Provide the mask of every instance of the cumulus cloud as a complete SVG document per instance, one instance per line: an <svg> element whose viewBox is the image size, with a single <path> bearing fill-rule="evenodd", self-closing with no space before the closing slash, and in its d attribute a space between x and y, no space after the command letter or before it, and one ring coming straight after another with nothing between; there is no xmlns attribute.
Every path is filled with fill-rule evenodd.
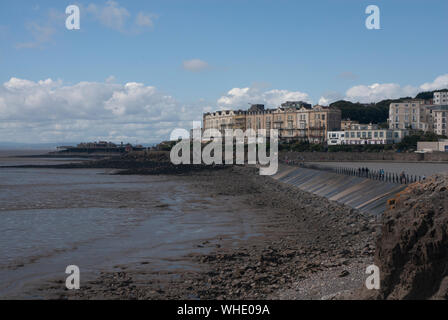
<svg viewBox="0 0 448 320"><path fill-rule="evenodd" d="M425 83L420 86L421 89L425 91L431 91L435 90L448 88L448 74L443 75L439 76L432 82Z"/></svg>
<svg viewBox="0 0 448 320"><path fill-rule="evenodd" d="M265 91L259 88L249 87L244 88L234 88L228 91L227 94L218 99L218 106L225 110L230 108L235 109L241 108L246 109L248 104L262 103L269 107L276 107L286 101L302 101L311 102L308 94L298 91L293 91L274 89Z"/></svg>
<svg viewBox="0 0 448 320"><path fill-rule="evenodd" d="M193 106L183 106L171 96L163 93L153 86L147 86L141 83L131 82L123 85L105 82L82 82L72 85L66 85L61 81L48 79L35 82L27 79L12 78L0 87L0 132L1 140L6 141L10 136L10 141L26 140L30 138L37 142L50 141L72 141L106 139L120 141L125 138L134 140L147 141L158 141L166 139L170 134L163 136L162 133L169 132L177 127L189 129L193 120L200 120L203 108L200 104Z"/></svg>
<svg viewBox="0 0 448 320"><path fill-rule="evenodd" d="M193 59L189 60L183 61L183 69L189 71L194 72L198 72L203 71L209 68L209 64L206 62L202 60L198 59Z"/></svg>
<svg viewBox="0 0 448 320"><path fill-rule="evenodd" d="M344 96L337 92L327 92L329 93L325 93L319 100L318 104L321 105L326 106L333 102L340 100L344 98Z"/></svg>
<svg viewBox="0 0 448 320"><path fill-rule="evenodd" d="M398 84L393 83L389 83L383 84L376 83L371 85L361 85L355 86L346 91L346 98L351 101L357 101L367 103L372 102L376 102L385 99L393 99L403 97L415 96L418 92L418 88L407 86L403 87Z"/></svg>
<svg viewBox="0 0 448 320"><path fill-rule="evenodd" d="M396 83L376 83L369 85L359 85L349 88L344 95L339 95L335 93L329 94L331 95L325 94L320 98L320 101L328 103L343 99L348 101L366 103L376 102L387 99L394 99L404 97L413 97L423 91L431 91L441 89L448 88L448 73L437 77L434 81L425 83L417 87L408 85L404 86Z"/></svg>

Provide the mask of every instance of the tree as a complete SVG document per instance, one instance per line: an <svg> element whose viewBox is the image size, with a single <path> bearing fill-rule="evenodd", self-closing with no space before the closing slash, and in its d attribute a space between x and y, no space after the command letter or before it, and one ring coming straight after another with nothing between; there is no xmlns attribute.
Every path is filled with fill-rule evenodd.
<svg viewBox="0 0 448 320"><path fill-rule="evenodd" d="M360 102L354 103L349 101L341 100L330 104L331 107L335 107L341 110L341 115L342 119L350 119L358 122L362 124L366 124L370 123L377 124L386 123L389 115L389 108L391 103L397 103L412 99L412 97L404 97L397 99L388 99L380 101L376 103L366 104L358 103ZM428 100L433 98L434 92L448 92L448 89L423 92L416 95L415 99L423 99Z"/></svg>
<svg viewBox="0 0 448 320"><path fill-rule="evenodd" d="M440 136L434 133L430 132L426 132L420 131L408 136L404 137L401 142L396 145L397 149L400 150L404 151L409 150L416 150L417 148L417 143L420 141L437 141L440 139L447 138L444 136Z"/></svg>

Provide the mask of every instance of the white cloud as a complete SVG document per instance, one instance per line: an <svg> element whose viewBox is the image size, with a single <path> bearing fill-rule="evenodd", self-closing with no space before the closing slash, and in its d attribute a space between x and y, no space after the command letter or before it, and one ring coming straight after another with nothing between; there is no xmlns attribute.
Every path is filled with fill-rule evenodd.
<svg viewBox="0 0 448 320"><path fill-rule="evenodd" d="M318 104L321 105L326 106L333 102L340 100L344 98L344 96L336 92L327 92L329 93L325 93L319 100Z"/></svg>
<svg viewBox="0 0 448 320"><path fill-rule="evenodd" d="M425 91L431 91L440 89L444 89L448 88L448 74L443 75L439 76L432 82L426 83L425 83L420 86L421 89Z"/></svg>
<svg viewBox="0 0 448 320"><path fill-rule="evenodd" d="M86 12L92 16L104 26L123 33L135 34L140 32L144 29L153 27L155 18L158 17L155 14L140 12L132 19L132 15L128 9L122 6L117 1L109 0L103 5L98 5L94 3L89 4L86 9Z"/></svg>
<svg viewBox="0 0 448 320"><path fill-rule="evenodd" d="M359 77L355 74L349 71L345 72L343 72L338 75L338 78L348 80L354 80L358 78Z"/></svg>
<svg viewBox="0 0 448 320"><path fill-rule="evenodd" d="M35 21L27 22L25 26L30 34L32 39L29 41L16 43L15 46L17 49L34 48L43 48L47 44L52 42L53 38L57 32L58 28L62 25L64 25L65 17L64 13L54 9L49 9L44 16L39 19Z"/></svg>
<svg viewBox="0 0 448 320"><path fill-rule="evenodd" d="M104 6L93 4L94 3L89 4L87 8L87 12L91 14L105 26L119 31L124 31L125 25L128 19L131 15L127 9L121 6L116 2L111 0L106 2Z"/></svg>
<svg viewBox="0 0 448 320"><path fill-rule="evenodd" d="M152 15L143 13L144 12L139 12L137 15L135 23L139 26L144 27L153 27L153 22Z"/></svg>
<svg viewBox="0 0 448 320"><path fill-rule="evenodd" d="M418 87L410 86L411 85L402 86L396 83L376 83L369 85L359 85L351 87L346 91L345 96L334 93L330 95L324 94L319 101L329 103L342 99L354 102L368 103L381 101L387 99L394 99L404 97L415 97L419 92L426 91L432 91L434 90L448 88L448 73L437 77L433 82L424 83Z"/></svg>
<svg viewBox="0 0 448 320"><path fill-rule="evenodd" d="M389 83L383 84L376 83L368 86L362 85L355 86L346 91L346 99L350 101L367 103L380 101L386 99L393 99L403 97L413 97L418 93L419 89L411 86L402 87L398 84L393 83Z"/></svg>
<svg viewBox="0 0 448 320"><path fill-rule="evenodd" d="M188 71L195 72L199 72L205 70L209 68L209 64L206 62L202 60L198 59L193 59L189 60L183 61L183 68Z"/></svg>
<svg viewBox="0 0 448 320"><path fill-rule="evenodd" d="M105 79L106 84L107 83L111 83L115 82L116 79L115 76L112 75L108 77Z"/></svg>
<svg viewBox="0 0 448 320"><path fill-rule="evenodd" d="M155 87L133 82L122 84L90 82L82 82L72 85L64 85L62 81L55 81L51 79L36 81L16 78L12 78L0 87L0 141L8 141L41 142L54 141L73 141L106 139L117 141L125 140L130 141L138 140L142 142L158 141L166 139L169 135L162 135L161 132L169 132L177 127L189 129L193 120L200 120L203 109L202 105L186 106L182 105L171 96L161 92Z"/></svg>
<svg viewBox="0 0 448 320"><path fill-rule="evenodd" d="M57 32L54 26L48 24L44 25L36 22L31 22L26 25L27 30L31 33L33 40L26 42L17 43L15 46L17 49L30 48L41 48L45 44L51 41L53 36Z"/></svg>
<svg viewBox="0 0 448 320"><path fill-rule="evenodd" d="M233 109L246 109L249 104L253 104L260 103L264 104L268 107L276 107L286 101L300 101L311 102L308 94L298 91L292 91L275 89L264 91L260 88L249 87L245 88L233 88L225 95L218 99L218 106L224 109L232 108Z"/></svg>

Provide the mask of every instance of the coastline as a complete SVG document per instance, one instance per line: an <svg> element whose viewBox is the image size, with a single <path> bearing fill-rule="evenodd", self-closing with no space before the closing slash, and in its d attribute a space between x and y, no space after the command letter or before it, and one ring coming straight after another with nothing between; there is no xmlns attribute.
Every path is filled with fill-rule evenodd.
<svg viewBox="0 0 448 320"><path fill-rule="evenodd" d="M345 296L364 284L363 272L373 259L374 243L379 231L376 219L347 207L285 185L268 177L259 176L257 168L232 166L220 168L202 168L195 171L184 172L177 178L188 182L195 191L213 196L224 196L230 201L241 201L248 206L240 210L259 209L266 219L266 224L258 226L263 235L241 240L215 238L194 245L209 248L210 254L194 254L184 257L201 266L197 271L167 271L162 274L151 269L151 265L125 265L120 272L102 272L99 278L86 284L79 290L72 292L61 289L64 285L56 281L41 289L40 294L52 299L323 299Z"/></svg>

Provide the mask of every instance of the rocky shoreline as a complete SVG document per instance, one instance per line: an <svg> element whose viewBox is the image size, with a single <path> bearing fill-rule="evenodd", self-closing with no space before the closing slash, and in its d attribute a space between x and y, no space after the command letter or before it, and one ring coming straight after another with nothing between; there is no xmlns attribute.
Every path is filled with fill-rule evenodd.
<svg viewBox="0 0 448 320"><path fill-rule="evenodd" d="M374 217L362 214L353 209L285 185L269 177L259 176L257 168L245 166L225 166L217 167L195 166L180 167L173 171L170 164L157 159L145 160L122 159L113 164L109 160L92 162L90 166L126 169L119 174L173 174L190 183L195 190L213 195L225 195L229 200L236 199L244 201L250 207L262 209L269 219L263 235L236 242L218 238L195 245L211 249L208 254L196 254L185 257L200 266L200 270L180 272L152 270L150 265L124 266L120 272L102 272L98 279L87 284L80 290L73 292L62 290L60 285L52 284L45 290L48 297L56 299L316 299L340 297L363 285L365 268L372 263L375 240L379 232L379 225ZM125 168L127 161L133 166ZM86 163L73 165L85 167Z"/></svg>

